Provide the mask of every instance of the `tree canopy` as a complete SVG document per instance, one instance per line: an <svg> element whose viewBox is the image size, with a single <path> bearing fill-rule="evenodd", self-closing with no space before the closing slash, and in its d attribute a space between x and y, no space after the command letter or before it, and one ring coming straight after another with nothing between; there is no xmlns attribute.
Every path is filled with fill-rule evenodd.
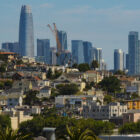
<svg viewBox="0 0 140 140"><path fill-rule="evenodd" d="M34 137L37 136L42 135L42 129L45 127L55 127L56 129L56 136L58 137L62 135L67 135L67 131L66 126L68 125L71 131L72 129L77 132L79 129L81 133L88 129L89 130L93 131L95 135L105 134L112 133L112 131L114 128L114 124L109 122L97 121L96 121L92 119L78 119L78 120L73 118L63 117L50 114L51 115L47 115L47 112L45 115L33 116L35 117L31 120L24 122L21 123L19 127L19 132L23 132L23 134L31 134L33 138Z"/></svg>
<svg viewBox="0 0 140 140"><path fill-rule="evenodd" d="M122 126L119 128L119 133L122 134L139 134L140 132L140 121L139 121L135 123L126 123Z"/></svg>
<svg viewBox="0 0 140 140"><path fill-rule="evenodd" d="M121 84L119 79L114 76L109 76L111 77L105 77L100 83L99 81L99 86L104 90L110 93L113 93L121 91L120 90L120 88Z"/></svg>
<svg viewBox="0 0 140 140"><path fill-rule="evenodd" d="M60 84L56 86L57 90L58 90L58 94L61 95L72 95L76 94L79 90L77 85L75 84Z"/></svg>
<svg viewBox="0 0 140 140"><path fill-rule="evenodd" d="M87 63L82 63L78 65L78 70L81 72L85 72L89 70L90 70L89 64Z"/></svg>
<svg viewBox="0 0 140 140"><path fill-rule="evenodd" d="M91 63L91 69L92 67L95 71L96 68L99 68L99 64L97 60L93 60Z"/></svg>
<svg viewBox="0 0 140 140"><path fill-rule="evenodd" d="M26 93L26 97L24 99L24 104L29 105L36 105L40 104L40 100L38 99L36 95L40 92L36 91L33 91L31 90Z"/></svg>
<svg viewBox="0 0 140 140"><path fill-rule="evenodd" d="M11 120L9 116L7 115L0 115L0 127L4 129L8 128L7 127L11 128Z"/></svg>

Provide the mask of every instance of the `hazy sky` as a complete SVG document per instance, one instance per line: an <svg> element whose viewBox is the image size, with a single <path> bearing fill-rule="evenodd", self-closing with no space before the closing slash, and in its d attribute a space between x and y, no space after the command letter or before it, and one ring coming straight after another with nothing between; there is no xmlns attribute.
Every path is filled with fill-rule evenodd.
<svg viewBox="0 0 140 140"><path fill-rule="evenodd" d="M140 0L0 0L0 43L5 42L11 42L18 41L18 37L19 19L21 7L23 5L30 5L32 9L34 24L35 44L36 46L36 38L51 38L51 46L55 46L55 41L53 36L49 29L46 25L55 22L59 30L63 30L67 32L68 36L68 41L69 49L71 46L71 40L76 39L88 41L92 42L94 47L103 48L103 57L107 63L109 68L113 68L113 53L114 49L121 49L126 52L128 48L128 35L129 31L140 31Z"/></svg>

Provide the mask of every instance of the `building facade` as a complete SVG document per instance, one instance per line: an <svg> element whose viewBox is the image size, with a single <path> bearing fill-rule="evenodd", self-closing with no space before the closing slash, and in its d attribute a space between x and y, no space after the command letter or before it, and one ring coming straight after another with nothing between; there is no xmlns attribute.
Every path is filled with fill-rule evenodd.
<svg viewBox="0 0 140 140"><path fill-rule="evenodd" d="M87 41L85 41L83 42L84 52L84 59L85 63L86 63L90 64L91 62L90 63L91 57L92 43Z"/></svg>
<svg viewBox="0 0 140 140"><path fill-rule="evenodd" d="M58 36L61 46L61 51L68 50L67 43L67 33L64 31L58 31L57 34L58 32Z"/></svg>
<svg viewBox="0 0 140 140"><path fill-rule="evenodd" d="M100 105L100 103L98 102L94 102L92 103L88 104L90 105L83 106L83 117L86 118L91 118L99 120L108 120L112 118L120 117L124 114L122 113L127 113L127 105L121 104L119 102L113 103L111 103L107 105Z"/></svg>
<svg viewBox="0 0 140 140"><path fill-rule="evenodd" d="M6 43L2 43L2 49L3 49L8 52L14 52L19 54L20 53L19 44L18 42L12 42L14 43L10 42L4 42Z"/></svg>
<svg viewBox="0 0 140 140"><path fill-rule="evenodd" d="M83 45L83 41L81 40L72 40L72 54L74 63L81 64L79 63L84 63L84 50L83 47L84 49Z"/></svg>
<svg viewBox="0 0 140 140"><path fill-rule="evenodd" d="M37 39L37 56L44 56L45 60L45 63L50 64L50 40L48 39Z"/></svg>
<svg viewBox="0 0 140 140"><path fill-rule="evenodd" d="M123 71L124 69L124 54L122 50L120 49L115 49L114 52L114 71L118 71L119 70Z"/></svg>
<svg viewBox="0 0 140 140"><path fill-rule="evenodd" d="M29 6L25 5L23 5L21 9L20 19L19 28L19 46L21 50L21 55L23 56L34 57L34 40L33 25L33 19L31 11L31 8Z"/></svg>
<svg viewBox="0 0 140 140"><path fill-rule="evenodd" d="M128 36L128 46L129 62L129 67L128 71L130 75L139 75L140 73L140 41L138 39L138 32L131 31Z"/></svg>

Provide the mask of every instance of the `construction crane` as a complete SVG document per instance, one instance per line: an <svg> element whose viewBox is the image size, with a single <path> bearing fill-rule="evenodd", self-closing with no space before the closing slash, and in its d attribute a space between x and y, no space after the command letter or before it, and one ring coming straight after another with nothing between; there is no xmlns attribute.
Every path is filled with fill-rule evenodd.
<svg viewBox="0 0 140 140"><path fill-rule="evenodd" d="M52 29L52 28L49 23L48 26L53 34L56 40L57 48L57 54L55 55L59 56L61 54L62 50L61 44L58 36L58 31L55 23L53 23L54 27L54 29Z"/></svg>

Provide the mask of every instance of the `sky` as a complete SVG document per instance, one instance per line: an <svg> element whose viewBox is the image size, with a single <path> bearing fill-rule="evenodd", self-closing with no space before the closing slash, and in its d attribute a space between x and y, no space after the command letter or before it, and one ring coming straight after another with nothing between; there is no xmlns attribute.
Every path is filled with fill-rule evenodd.
<svg viewBox="0 0 140 140"><path fill-rule="evenodd" d="M19 24L20 12L22 5L30 5L32 10L34 26L34 31L35 47L37 38L42 39L46 38L51 40L51 46L55 46L55 40L53 35L49 29L46 25L51 24L55 22L59 30L63 30L67 32L68 40L68 47L71 48L71 40L80 40L89 41L93 43L93 47L102 48L103 50L103 57L108 66L109 69L113 68L113 57L114 49L122 49L126 54L128 50L128 35L129 31L136 31L140 32L140 0L0 0L0 44L3 42L13 42L18 41Z"/></svg>

